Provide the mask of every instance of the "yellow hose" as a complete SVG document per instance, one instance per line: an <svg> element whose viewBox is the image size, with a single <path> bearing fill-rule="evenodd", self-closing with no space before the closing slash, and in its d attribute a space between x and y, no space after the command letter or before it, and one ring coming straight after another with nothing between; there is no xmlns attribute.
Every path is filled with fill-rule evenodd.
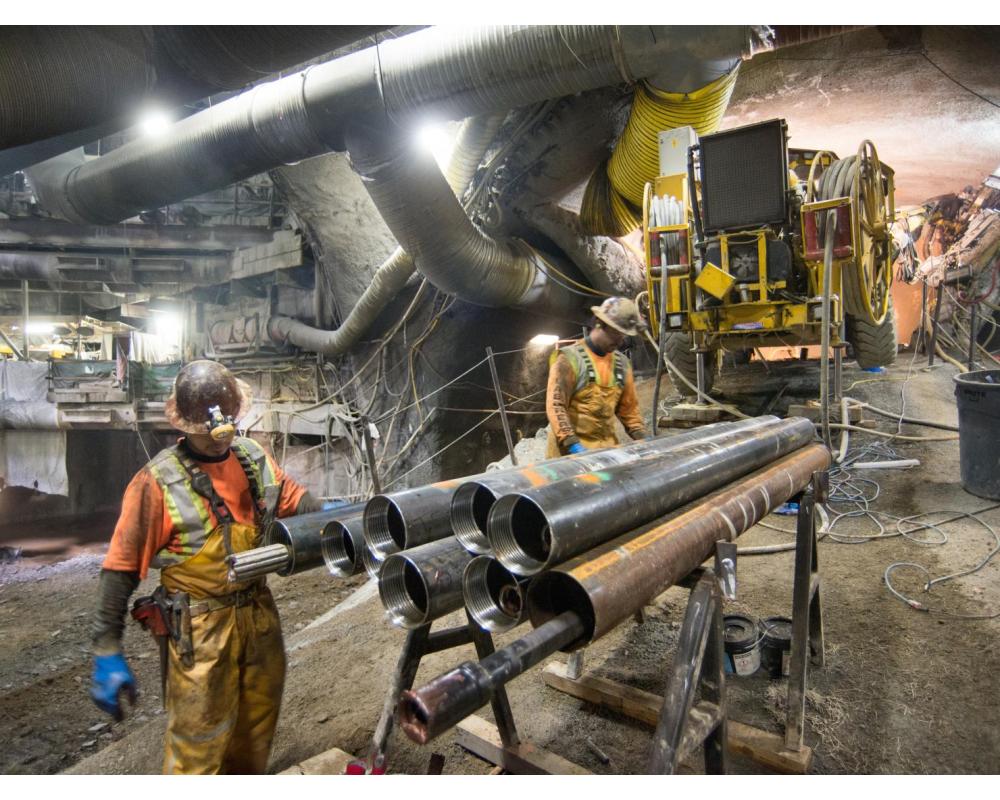
<svg viewBox="0 0 1000 800"><path fill-rule="evenodd" d="M738 69L736 69L698 90L685 94L663 92L643 81L637 86L629 120L608 164L608 174L613 188L634 206L641 207L644 185L659 175L659 132L689 125L695 129L699 136L714 132L718 129L735 85Z"/></svg>

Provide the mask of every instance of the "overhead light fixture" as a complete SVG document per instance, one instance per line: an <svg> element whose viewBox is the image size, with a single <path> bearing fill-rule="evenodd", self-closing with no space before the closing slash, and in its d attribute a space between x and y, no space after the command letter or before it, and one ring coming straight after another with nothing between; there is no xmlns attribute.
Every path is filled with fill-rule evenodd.
<svg viewBox="0 0 1000 800"><path fill-rule="evenodd" d="M425 123L417 131L416 137L418 146L422 149L432 154L442 171L446 170L455 143L455 133L444 124L436 123Z"/></svg>
<svg viewBox="0 0 1000 800"><path fill-rule="evenodd" d="M549 346L559 342L559 336L550 334L538 334L529 340L529 345L536 346Z"/></svg>
<svg viewBox="0 0 1000 800"><path fill-rule="evenodd" d="M153 137L160 136L169 128L172 123L170 116L164 111L160 109L148 109L139 119L139 127L144 136Z"/></svg>
<svg viewBox="0 0 1000 800"><path fill-rule="evenodd" d="M153 330L155 334L171 344L176 344L180 342L181 335L183 328L183 319L179 314L171 312L156 312L153 317Z"/></svg>
<svg viewBox="0 0 1000 800"><path fill-rule="evenodd" d="M27 334L52 334L55 329L54 323L48 322L29 322L26 327Z"/></svg>

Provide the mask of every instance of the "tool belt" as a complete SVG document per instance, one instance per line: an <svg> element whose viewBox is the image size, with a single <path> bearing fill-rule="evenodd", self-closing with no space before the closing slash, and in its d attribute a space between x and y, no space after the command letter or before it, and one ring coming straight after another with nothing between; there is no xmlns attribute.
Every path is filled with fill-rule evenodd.
<svg viewBox="0 0 1000 800"><path fill-rule="evenodd" d="M189 612L191 617L199 616L209 612L229 607L240 607L251 605L263 587L263 583L259 583L242 590L219 596L211 596L189 605Z"/></svg>

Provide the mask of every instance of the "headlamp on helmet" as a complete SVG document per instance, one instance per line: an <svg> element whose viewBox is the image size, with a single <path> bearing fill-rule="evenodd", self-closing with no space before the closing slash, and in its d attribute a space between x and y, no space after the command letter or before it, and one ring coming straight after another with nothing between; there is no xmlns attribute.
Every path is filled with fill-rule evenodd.
<svg viewBox="0 0 1000 800"><path fill-rule="evenodd" d="M227 439L235 433L235 423L232 415L224 415L219 405L208 408L209 420L205 423L209 433L214 440L221 441Z"/></svg>

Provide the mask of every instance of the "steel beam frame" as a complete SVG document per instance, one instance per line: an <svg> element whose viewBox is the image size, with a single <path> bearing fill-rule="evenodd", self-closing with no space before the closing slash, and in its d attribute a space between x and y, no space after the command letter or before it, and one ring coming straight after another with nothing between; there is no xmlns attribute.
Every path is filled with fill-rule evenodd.
<svg viewBox="0 0 1000 800"><path fill-rule="evenodd" d="M787 703L785 745L788 750L802 751L804 744L805 698L808 664L820 667L825 665L825 654L816 527L816 504L824 502L828 497L829 476L827 472L814 473L811 483L800 495L797 522L792 608L793 623Z"/></svg>
<svg viewBox="0 0 1000 800"><path fill-rule="evenodd" d="M475 647L478 659L482 660L496 651L491 635L480 628L473 618L466 612L467 625L438 631L430 632L434 621L408 631L372 740L368 755L361 764L366 774L384 771L389 739L395 723L396 711L402 692L412 688L420 663L424 656L472 643ZM516 747L520 742L509 701L504 686L494 692L490 702L502 744L505 748Z"/></svg>
<svg viewBox="0 0 1000 800"><path fill-rule="evenodd" d="M724 627L722 617L722 595L719 584L719 576L704 572L698 580L690 596L660 716L654 736L649 772L653 774L675 774L682 760L700 746L704 746L705 771L709 774L726 774L728 764L727 733L726 684L724 665ZM696 701L700 688L702 699Z"/></svg>

